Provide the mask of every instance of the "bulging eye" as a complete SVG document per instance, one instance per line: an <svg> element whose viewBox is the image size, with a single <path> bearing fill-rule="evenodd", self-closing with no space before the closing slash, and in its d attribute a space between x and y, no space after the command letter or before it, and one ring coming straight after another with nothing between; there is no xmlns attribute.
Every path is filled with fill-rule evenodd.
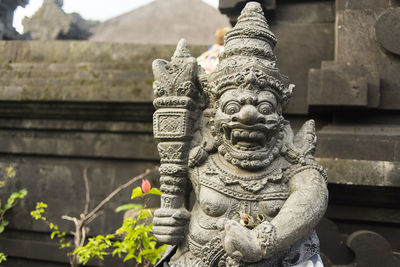
<svg viewBox="0 0 400 267"><path fill-rule="evenodd" d="M258 111L262 114L267 115L272 113L274 108L273 107L270 103L266 102L263 102L258 105Z"/></svg>
<svg viewBox="0 0 400 267"><path fill-rule="evenodd" d="M241 107L239 103L235 102L231 102L227 104L224 109L224 112L229 115L232 115L238 112L239 112Z"/></svg>

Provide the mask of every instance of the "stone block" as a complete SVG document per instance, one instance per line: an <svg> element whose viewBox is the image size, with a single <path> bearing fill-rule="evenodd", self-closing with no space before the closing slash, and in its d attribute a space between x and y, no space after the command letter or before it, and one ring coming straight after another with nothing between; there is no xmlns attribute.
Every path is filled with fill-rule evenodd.
<svg viewBox="0 0 400 267"><path fill-rule="evenodd" d="M173 46L151 45L119 44L84 42L57 42L34 41L24 43L18 42L0 43L0 49L7 54L9 64L0 65L0 99L5 101L9 100L28 101L75 101L85 102L89 101L116 102L146 102L151 103L153 93L152 84L153 80L151 68L152 61L157 57L169 58L173 51ZM192 54L197 55L207 49L202 46L196 46ZM65 57L66 52L69 56Z"/></svg>
<svg viewBox="0 0 400 267"><path fill-rule="evenodd" d="M379 7L374 9L346 10L338 13L337 44L336 62L345 64L364 69L372 73L378 73L380 80L380 91L381 99L379 108L384 109L399 109L400 92L396 89L400 83L400 78L397 71L400 69L400 64L392 54L388 53L383 53L381 46L376 40L375 35L375 24L378 18L388 10Z"/></svg>
<svg viewBox="0 0 400 267"><path fill-rule="evenodd" d="M275 15L274 19L280 22L290 22L300 24L332 23L334 23L335 19L335 6L333 1L307 1L287 2L283 1L278 4L275 10Z"/></svg>
<svg viewBox="0 0 400 267"><path fill-rule="evenodd" d="M361 9L368 9L383 8L387 8L392 6L399 5L395 3L399 1L383 0L359 0L361 1L355 0L337 0L336 2L336 6L337 10L341 10L350 9L354 10Z"/></svg>
<svg viewBox="0 0 400 267"><path fill-rule="evenodd" d="M307 94L308 78L308 70L311 68L319 68L322 60L328 60L333 58L333 24L326 23L314 24L279 23L270 27L275 33L278 39L277 45L275 49L276 56L278 57L278 66L284 74L290 77L291 82L295 84L294 92L285 112L288 114L306 114L308 111Z"/></svg>
<svg viewBox="0 0 400 267"><path fill-rule="evenodd" d="M394 9L390 9L386 12L380 16L375 25L375 30L377 41L388 51L397 55L400 55L400 8L396 8Z"/></svg>
<svg viewBox="0 0 400 267"><path fill-rule="evenodd" d="M313 81L309 85L309 90L308 95L312 105L329 105L329 101L333 105L342 105L365 106L369 108L388 109L396 110L400 108L399 104L400 98L400 91L397 90L400 83L398 72L400 68L400 64L393 52L388 52L377 40L376 36L383 35L391 40L386 42L390 43L397 38L397 33L392 34L388 33L395 28L383 26L394 21L398 18L393 15L396 9L391 1L337 1L336 32L335 62L323 62L320 73L310 72L310 76ZM342 93L338 95L347 95L338 101L337 90L351 92L351 89L343 89L342 76L347 76L351 77L350 81L366 79L367 85L367 104L364 105L365 100L358 99ZM382 21L382 27L375 23L380 19L385 20L385 15L388 18L386 24ZM330 79L337 77L336 81L334 80L327 80L323 84L324 76L324 71L327 71L326 77ZM388 34L378 33L384 29L387 29ZM317 81L318 78L313 75L319 75L320 82ZM330 73L333 69L334 73Z"/></svg>
<svg viewBox="0 0 400 267"><path fill-rule="evenodd" d="M398 161L398 149L400 140L398 134L400 130L398 126L366 125L325 125L317 134L319 143L316 152L317 157L326 158L354 159L380 161Z"/></svg>
<svg viewBox="0 0 400 267"><path fill-rule="evenodd" d="M136 68L151 71L151 63L154 59L159 58L169 59L175 50L175 45L163 45L115 43L98 42L76 41L0 41L0 56L1 62L31 62L54 63L82 63L86 62L114 64L128 65L132 68ZM207 46L190 46L192 56L196 57L207 50Z"/></svg>
<svg viewBox="0 0 400 267"><path fill-rule="evenodd" d="M118 186L126 182L131 178L143 172L148 168L152 168L156 164L152 161L138 161L126 160L116 161L111 158L100 159L92 158L88 159L67 157L37 156L32 154L15 158L10 156L2 158L1 169L12 165L16 171L16 177L0 192L0 198L3 199L12 192L25 188L29 191L28 196L14 209L8 213L9 225L8 229L16 231L39 232L48 232L48 226L31 218L28 212L35 208L36 202L42 201L48 204L47 215L49 220L56 223L67 232L73 230L73 223L61 219L62 215L78 216L83 211L85 198L83 175L84 168L88 168L88 177L91 193L90 209L93 208ZM110 233L121 225L123 214L116 214L114 210L122 204L130 202L130 195L133 188L140 185L141 180L127 189L120 192L109 204L104 207L104 214L95 219L90 227L90 234ZM153 186L159 187L157 175L147 176ZM154 198L149 202L149 206L159 206L159 198Z"/></svg>
<svg viewBox="0 0 400 267"><path fill-rule="evenodd" d="M400 266L400 259L394 256L392 247L388 241L382 236L374 232L370 231L361 230L353 233L349 236L346 243L355 253L356 257L354 265L357 266L380 267L381 266Z"/></svg>
<svg viewBox="0 0 400 267"><path fill-rule="evenodd" d="M325 68L320 71L310 71L308 87L308 105L329 105L333 106L337 105L348 106L368 106L368 99L369 85L368 80L373 80L371 78L359 75L359 69L342 66L335 66L332 68Z"/></svg>
<svg viewBox="0 0 400 267"><path fill-rule="evenodd" d="M0 149L1 153L12 154L26 154L45 155L75 157L89 157L102 158L106 157L119 159L156 160L158 159L155 143L150 134L126 134L122 135L117 133L77 132L73 133L53 131L40 131L42 132L29 131L1 130L0 135L3 141L0 144Z"/></svg>
<svg viewBox="0 0 400 267"><path fill-rule="evenodd" d="M319 158L318 162L327 169L329 179L329 183L357 185L380 186L389 186L400 187L400 178L397 176L400 171L400 163L395 161L360 160L350 159L328 158Z"/></svg>

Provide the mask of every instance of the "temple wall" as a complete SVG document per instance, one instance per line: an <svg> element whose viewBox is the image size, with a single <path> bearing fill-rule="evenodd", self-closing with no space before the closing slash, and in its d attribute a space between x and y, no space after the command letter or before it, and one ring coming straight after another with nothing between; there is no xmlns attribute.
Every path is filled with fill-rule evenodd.
<svg viewBox="0 0 400 267"><path fill-rule="evenodd" d="M92 199L91 207L103 200L113 189L149 168L158 164L159 160L152 132L152 78L151 63L156 58L170 58L174 51L175 46L166 46L110 44L87 42L45 41L25 41L0 42L0 57L2 63L0 67L0 169L14 165L17 178L0 191L0 198L4 199L11 192L24 188L29 191L28 196L6 215L11 223L0 237L0 249L9 256L4 266L68 266L65 251L58 249L58 242L49 239L48 226L31 218L29 212L33 210L37 201L43 201L49 205L47 218L68 232L73 230L73 224L61 219L62 215L78 216L83 209L85 197L83 170L87 167ZM115 208L130 201L131 190L127 189L117 196L105 209L105 213L90 224L91 234L110 233L122 224L123 214L114 213ZM122 266L122 260L105 262L103 266ZM198 55L207 47L194 47L193 54ZM158 186L157 176L148 177L154 186ZM151 204L157 206L157 201Z"/></svg>

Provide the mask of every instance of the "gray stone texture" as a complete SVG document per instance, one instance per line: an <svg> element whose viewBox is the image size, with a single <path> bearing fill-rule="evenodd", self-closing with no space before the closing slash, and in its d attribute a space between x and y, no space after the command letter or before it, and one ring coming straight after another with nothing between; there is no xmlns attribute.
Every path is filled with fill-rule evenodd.
<svg viewBox="0 0 400 267"><path fill-rule="evenodd" d="M400 93L398 89L400 82L398 72L400 67L395 43L400 40L397 28L399 16L399 9L397 1L357 1L337 0L336 4L337 8L335 32L336 37L335 58L333 62L323 62L320 70L310 70L309 76L308 100L310 105L347 106L358 106L388 110L399 110Z"/></svg>
<svg viewBox="0 0 400 267"><path fill-rule="evenodd" d="M151 59L173 52L174 46L160 46L152 45L79 42L47 41L36 41L32 42L0 42L0 58L4 64L0 66L0 100L29 101L99 101L132 102L149 103L152 98L152 91L151 86L153 79L151 72ZM194 53L198 55L207 48L203 46L193 47Z"/></svg>
<svg viewBox="0 0 400 267"><path fill-rule="evenodd" d="M82 40L87 40L93 33L93 28L99 23L94 21L87 21L84 19L77 13L67 14L62 10L63 0L44 0L42 7L30 18L24 18L22 23L24 28L24 33L30 36L31 39L36 40L55 40L59 39Z"/></svg>

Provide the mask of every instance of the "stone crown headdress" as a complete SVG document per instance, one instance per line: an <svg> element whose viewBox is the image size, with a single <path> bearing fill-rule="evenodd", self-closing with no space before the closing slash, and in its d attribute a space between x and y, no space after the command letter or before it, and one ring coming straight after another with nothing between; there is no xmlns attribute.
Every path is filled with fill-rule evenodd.
<svg viewBox="0 0 400 267"><path fill-rule="evenodd" d="M276 66L276 58L273 52L277 40L274 34L270 30L260 4L256 2L249 2L242 11L237 23L232 29L225 34L225 49L220 58L220 63L215 72L200 77L200 80L203 84L204 90L209 96L211 102L215 101L226 91L230 89L249 90L268 90L274 93L283 106L285 105L291 96L293 87L286 76L282 74Z"/></svg>

